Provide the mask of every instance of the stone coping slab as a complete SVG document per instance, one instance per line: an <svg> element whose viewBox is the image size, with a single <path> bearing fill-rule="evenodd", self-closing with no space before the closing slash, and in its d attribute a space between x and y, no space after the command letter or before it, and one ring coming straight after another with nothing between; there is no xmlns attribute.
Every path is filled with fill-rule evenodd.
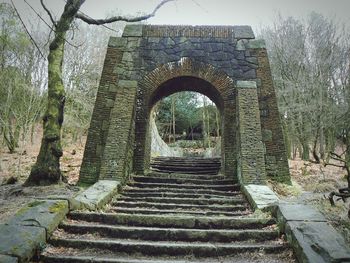
<svg viewBox="0 0 350 263"><path fill-rule="evenodd" d="M343 237L331 226L326 222L290 221L286 223L286 233L287 239L294 249L294 251L299 261L303 263L317 263L340 262L350 262L350 250Z"/></svg>
<svg viewBox="0 0 350 263"><path fill-rule="evenodd" d="M18 263L18 258L10 256L5 255L1 255L0 253L0 262L3 263Z"/></svg>
<svg viewBox="0 0 350 263"><path fill-rule="evenodd" d="M121 185L120 181L106 180L100 180L88 188L84 191L80 193L74 198L70 201L72 202L71 207L73 210L86 209L91 210L95 210L99 209L111 200L113 196L117 193L118 189Z"/></svg>
<svg viewBox="0 0 350 263"><path fill-rule="evenodd" d="M28 262L39 248L46 243L48 237L57 227L69 211L67 200L37 200L27 204L23 207L12 217L4 224L0 224L0 262Z"/></svg>
<svg viewBox="0 0 350 263"><path fill-rule="evenodd" d="M242 190L246 197L247 197L248 201L254 209L258 209L260 210L273 212L275 211L277 207L279 202L279 198L277 196L269 187L265 185L260 185L251 184L247 185L242 185Z"/></svg>
<svg viewBox="0 0 350 263"><path fill-rule="evenodd" d="M98 209L110 201L113 196L117 191L120 185L120 181L101 180L79 194L75 197L67 199L64 196L38 200L29 203L23 207L12 217L4 224L0 224L0 263L18 263L28 262L39 249L45 244L47 239L65 217L70 209L79 209L86 208L92 210Z"/></svg>
<svg viewBox="0 0 350 263"><path fill-rule="evenodd" d="M297 203L288 203L280 201L275 193L267 185L257 185L252 184L248 185L242 185L241 189L254 209L258 209L272 212L276 215L281 232L286 234L286 238L292 247L299 263L313 263L346 262L350 263L350 249L344 238L329 224L324 216L318 211L309 205Z"/></svg>
<svg viewBox="0 0 350 263"><path fill-rule="evenodd" d="M287 239L292 246L300 263L315 263L338 262L350 262L350 250L344 238L329 224L324 216L318 211L309 205L294 203L280 203L277 212L277 217L280 230L286 234Z"/></svg>
<svg viewBox="0 0 350 263"><path fill-rule="evenodd" d="M45 229L41 227L31 226L27 226L12 224L0 224L0 254L4 257L3 255L10 256L7 257L5 262L17 262L15 261L10 261L14 259L8 258L11 257L16 257L19 263L28 262L40 247L45 244L46 240L46 233Z"/></svg>
<svg viewBox="0 0 350 263"><path fill-rule="evenodd" d="M45 229L47 237L53 232L69 211L68 205L68 201L64 200L38 200L32 202L28 204L22 208L9 220L8 224L15 225L32 226L41 227Z"/></svg>

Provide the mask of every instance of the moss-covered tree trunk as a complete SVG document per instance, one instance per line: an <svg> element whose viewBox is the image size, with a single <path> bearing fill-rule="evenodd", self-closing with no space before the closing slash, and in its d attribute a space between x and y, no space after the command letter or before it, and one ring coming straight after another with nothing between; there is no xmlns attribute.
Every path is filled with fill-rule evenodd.
<svg viewBox="0 0 350 263"><path fill-rule="evenodd" d="M166 3L174 0L164 0L156 6L153 12L147 15L143 15L136 17L127 17L117 16L104 19L95 19L83 14L78 14L78 11L85 0L65 0L66 4L63 12L58 22L55 22L50 12L46 7L43 0L40 1L42 5L54 25L54 38L50 44L50 48L48 58L48 103L45 115L43 119L43 137L39 154L36 162L31 171L30 175L25 184L26 185L42 185L51 184L59 182L61 178L60 165L59 160L63 153L61 145L61 129L63 121L65 94L62 78L62 65L64 53L64 48L66 32L69 30L71 24L76 17L89 24L101 25L106 23L110 23L118 21L135 22L144 20L154 16L158 9Z"/></svg>
<svg viewBox="0 0 350 263"><path fill-rule="evenodd" d="M62 67L64 52L65 37L68 30L80 7L84 2L86 0L68 0L65 6L64 12L55 26L55 36L53 40L50 44L50 48L48 58L48 102L46 112L43 121L43 136L40 151L35 164L32 168L30 175L25 184L28 185L44 185L56 183L61 180L60 162L60 158L63 154L61 144L61 129L63 121L63 115L65 99L65 91L62 79Z"/></svg>

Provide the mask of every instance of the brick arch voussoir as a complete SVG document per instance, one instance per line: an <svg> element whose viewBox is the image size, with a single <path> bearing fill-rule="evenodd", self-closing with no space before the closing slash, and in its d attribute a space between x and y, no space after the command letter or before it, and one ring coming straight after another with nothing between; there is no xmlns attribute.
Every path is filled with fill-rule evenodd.
<svg viewBox="0 0 350 263"><path fill-rule="evenodd" d="M196 77L204 80L210 83L218 92L224 101L227 100L230 93L234 86L234 82L226 73L219 70L210 64L195 61L189 58L185 57L180 60L175 62L170 62L162 65L149 72L144 78L141 85L145 92L146 90L149 98L150 98L156 93L158 88L165 82L169 80L177 77L186 76Z"/></svg>

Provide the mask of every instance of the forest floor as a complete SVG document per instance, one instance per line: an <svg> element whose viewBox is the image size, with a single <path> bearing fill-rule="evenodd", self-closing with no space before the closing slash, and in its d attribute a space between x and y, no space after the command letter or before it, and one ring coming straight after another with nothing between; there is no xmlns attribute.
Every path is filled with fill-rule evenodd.
<svg viewBox="0 0 350 263"><path fill-rule="evenodd" d="M64 154L61 160L61 168L66 179L67 183L61 183L57 185L41 187L22 187L23 183L29 175L31 166L35 163L36 157L39 151L41 136L34 136L34 141L20 146L16 153L10 154L5 147L0 148L0 223L5 221L26 203L38 198L44 198L48 196L72 196L77 193L81 189L75 185L78 180L80 165L82 161L83 154L86 137L81 138L81 140L74 142L67 138L63 139ZM350 220L347 215L350 203L350 199L345 203L341 201L336 201L336 206L332 207L326 197L330 192L346 186L345 171L340 168L329 166L325 167L322 165L296 159L289 162L293 185L287 186L282 184L270 183L269 184L279 196L281 199L289 201L295 200L309 204L319 209L338 231L342 233L350 244Z"/></svg>

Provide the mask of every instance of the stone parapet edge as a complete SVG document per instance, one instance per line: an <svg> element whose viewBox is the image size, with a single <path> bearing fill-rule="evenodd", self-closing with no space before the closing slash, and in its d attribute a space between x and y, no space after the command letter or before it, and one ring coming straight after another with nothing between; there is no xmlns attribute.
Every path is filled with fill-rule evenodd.
<svg viewBox="0 0 350 263"><path fill-rule="evenodd" d="M21 263L28 262L46 243L53 231L57 228L61 221L65 218L69 211L81 209L96 210L100 209L111 200L114 195L120 190L120 182L108 180L101 180L71 198L59 197L54 196L43 199L38 199L25 205L12 217L5 223L0 224L0 263ZM93 196L88 199L88 194ZM22 242L20 245L16 240ZM28 236L27 240L24 236Z"/></svg>
<svg viewBox="0 0 350 263"><path fill-rule="evenodd" d="M327 221L321 213L309 205L296 203L289 203L279 200L277 196L268 186L260 185L250 185L241 185L241 190L254 210L260 210L264 212L271 212L276 217L280 231L285 234L287 240L293 250L298 262L303 263L317 263L340 262L350 262L350 249L345 240ZM260 190L256 191L257 187Z"/></svg>

